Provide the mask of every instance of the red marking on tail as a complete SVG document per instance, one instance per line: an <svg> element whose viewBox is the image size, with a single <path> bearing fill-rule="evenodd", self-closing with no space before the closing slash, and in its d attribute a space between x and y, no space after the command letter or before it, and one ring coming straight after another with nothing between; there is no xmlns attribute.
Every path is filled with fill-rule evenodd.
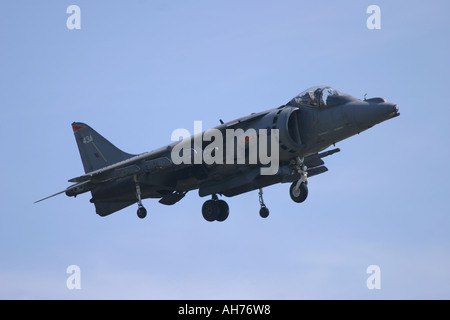
<svg viewBox="0 0 450 320"><path fill-rule="evenodd" d="M86 127L84 126L76 125L72 125L73 129L74 133L75 132L84 128Z"/></svg>

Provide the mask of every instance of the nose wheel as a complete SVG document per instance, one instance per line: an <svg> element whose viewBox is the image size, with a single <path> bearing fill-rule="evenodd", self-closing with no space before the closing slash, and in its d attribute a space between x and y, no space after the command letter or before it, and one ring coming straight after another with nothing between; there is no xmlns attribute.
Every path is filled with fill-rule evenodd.
<svg viewBox="0 0 450 320"><path fill-rule="evenodd" d="M298 157L296 160L296 163L294 167L296 171L300 174L300 179L293 182L290 188L289 193L292 200L297 203L301 203L305 201L308 195L307 178L308 171L307 166L304 165L303 161L304 159Z"/></svg>
<svg viewBox="0 0 450 320"><path fill-rule="evenodd" d="M293 182L291 186L289 191L291 199L295 202L297 203L301 203L305 201L307 197L308 193L307 183L300 181L302 180L298 180L298 181Z"/></svg>

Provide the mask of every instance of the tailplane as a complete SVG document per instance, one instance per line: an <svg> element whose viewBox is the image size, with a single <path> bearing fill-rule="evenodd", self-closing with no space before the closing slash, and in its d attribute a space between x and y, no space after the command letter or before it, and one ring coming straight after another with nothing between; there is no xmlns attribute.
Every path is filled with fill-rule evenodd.
<svg viewBox="0 0 450 320"><path fill-rule="evenodd" d="M72 126L82 161L85 173L91 172L113 164L130 158L135 156L122 151L86 124L78 122L73 122Z"/></svg>

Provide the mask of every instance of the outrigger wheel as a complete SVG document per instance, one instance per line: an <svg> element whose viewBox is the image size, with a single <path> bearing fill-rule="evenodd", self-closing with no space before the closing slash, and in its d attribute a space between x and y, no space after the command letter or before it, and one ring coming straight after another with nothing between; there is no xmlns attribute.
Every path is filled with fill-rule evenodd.
<svg viewBox="0 0 450 320"><path fill-rule="evenodd" d="M142 206L140 207L138 207L137 214L138 217L142 219L146 217L147 213L147 210Z"/></svg>
<svg viewBox="0 0 450 320"><path fill-rule="evenodd" d="M258 196L259 194L260 209L259 213L262 218L267 218L269 215L269 210L266 206L263 200L263 192L261 187L259 190Z"/></svg>
<svg viewBox="0 0 450 320"><path fill-rule="evenodd" d="M264 206L265 207L261 207L259 213L262 218L267 218L269 215L269 210L268 208Z"/></svg>
<svg viewBox="0 0 450 320"><path fill-rule="evenodd" d="M137 216L142 219L146 217L147 213L147 211L144 207L142 203L141 195L141 191L138 178L137 176L134 176L134 178L136 189L137 204L138 204Z"/></svg>

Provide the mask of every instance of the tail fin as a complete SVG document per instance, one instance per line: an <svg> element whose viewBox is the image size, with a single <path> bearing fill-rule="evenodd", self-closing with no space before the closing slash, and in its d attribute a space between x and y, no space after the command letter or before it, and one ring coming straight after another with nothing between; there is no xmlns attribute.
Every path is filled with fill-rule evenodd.
<svg viewBox="0 0 450 320"><path fill-rule="evenodd" d="M112 164L125 160L134 156L134 155L123 152L86 124L78 122L73 122L72 126L84 168L85 172L86 173L97 170Z"/></svg>

